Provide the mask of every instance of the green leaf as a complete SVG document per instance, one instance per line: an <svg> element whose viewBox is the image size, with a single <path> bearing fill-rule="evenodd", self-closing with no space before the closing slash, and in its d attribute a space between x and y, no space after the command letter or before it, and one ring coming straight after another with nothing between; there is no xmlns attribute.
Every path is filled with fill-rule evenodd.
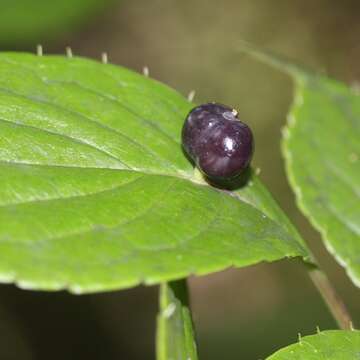
<svg viewBox="0 0 360 360"><path fill-rule="evenodd" d="M177 360L196 360L198 359L193 326L188 300L188 296L186 280L180 280L161 284L160 291L160 311L157 320L157 360L166 360L170 359Z"/></svg>
<svg viewBox="0 0 360 360"><path fill-rule="evenodd" d="M235 196L242 201L243 201L252 205L258 209L263 212L263 214L273 220L279 224L300 243L306 248L306 246L303 240L296 229L285 214L281 209L265 186L261 182L258 176L253 174L247 184L248 185L234 191L233 196ZM314 260L310 252L304 258L309 262L314 263Z"/></svg>
<svg viewBox="0 0 360 360"><path fill-rule="evenodd" d="M297 343L284 348L278 351L266 359L269 360L341 360L351 360L360 359L360 331L328 330L330 331L319 332L318 334L304 337Z"/></svg>
<svg viewBox="0 0 360 360"><path fill-rule="evenodd" d="M0 44L11 46L18 44L40 43L65 33L70 33L100 12L106 8L112 0L51 0L53 1L41 0L32 1L26 0L1 1L0 22Z"/></svg>
<svg viewBox="0 0 360 360"><path fill-rule="evenodd" d="M289 115L287 127L284 132L283 151L286 159L287 171L292 187L295 192L299 206L313 224L321 233L327 248L347 271L354 283L360 286L360 170L359 162L360 150L360 95L339 82L320 76L314 76L298 73L294 76L296 80L296 99Z"/></svg>
<svg viewBox="0 0 360 360"><path fill-rule="evenodd" d="M288 73L294 78L296 91L294 103L288 116L287 126L284 130L282 147L286 162L287 172L290 183L296 195L298 206L320 232L327 248L345 269L355 284L360 287L360 168L359 164L360 150L360 95L358 89L352 89L341 83L323 76L317 75L279 56L257 48L247 43L241 43L240 50L272 66Z"/></svg>
<svg viewBox="0 0 360 360"><path fill-rule="evenodd" d="M308 251L296 232L253 173L246 187L235 193L215 189L197 178L191 165L182 153L180 141L181 128L185 117L192 105L176 92L157 82L120 67L77 58L4 53L0 55L0 281L15 282L22 288L53 290L65 288L77 293L99 291L129 287L141 283L152 284L182 278L192 274L206 274L232 266L242 267L262 261L271 261L294 256L308 257Z"/></svg>

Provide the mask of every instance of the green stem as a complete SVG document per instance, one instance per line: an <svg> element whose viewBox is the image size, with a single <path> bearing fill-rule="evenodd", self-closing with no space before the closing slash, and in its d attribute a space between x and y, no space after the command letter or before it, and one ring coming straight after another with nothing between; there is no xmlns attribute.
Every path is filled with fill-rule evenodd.
<svg viewBox="0 0 360 360"><path fill-rule="evenodd" d="M179 280L166 283L160 284L159 302L160 308L157 320L156 346L157 360L196 360L198 359L191 312L188 299L188 292L186 280Z"/></svg>
<svg viewBox="0 0 360 360"><path fill-rule="evenodd" d="M347 310L345 305L342 300L338 295L329 280L325 273L317 267L310 266L309 271L309 275L328 307L333 316L337 323L340 329L347 330L352 330L353 326L352 320L348 311Z"/></svg>

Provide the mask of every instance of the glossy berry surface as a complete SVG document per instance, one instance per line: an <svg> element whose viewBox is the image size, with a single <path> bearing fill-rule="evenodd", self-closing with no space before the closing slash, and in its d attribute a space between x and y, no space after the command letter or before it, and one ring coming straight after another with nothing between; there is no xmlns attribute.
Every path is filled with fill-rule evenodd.
<svg viewBox="0 0 360 360"><path fill-rule="evenodd" d="M229 179L240 175L248 166L251 160L253 149L253 136L249 127L238 119L236 111L224 105L215 103L208 103L194 108L188 115L185 121L182 131L182 144L185 151L194 162L199 169L208 177L212 179Z"/></svg>

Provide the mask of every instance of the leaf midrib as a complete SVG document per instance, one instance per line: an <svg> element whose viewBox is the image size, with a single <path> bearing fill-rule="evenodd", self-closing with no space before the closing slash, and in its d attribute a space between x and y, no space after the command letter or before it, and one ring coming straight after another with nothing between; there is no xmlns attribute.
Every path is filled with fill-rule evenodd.
<svg viewBox="0 0 360 360"><path fill-rule="evenodd" d="M235 201L238 201L247 205L254 209L261 214L266 214L270 221L278 226L290 237L298 244L301 249L304 249L302 244L300 244L287 228L270 215L264 212L249 202L242 199L238 194L212 187L205 182L201 182L197 177L186 177L175 175L156 174L136 171L140 176L128 182L117 185L111 188L103 189L99 191L91 192L73 196L63 197L55 197L47 199L25 201L17 204L11 204L3 205L3 207L21 205L27 205L35 203L44 203L48 201L67 200L67 199L78 198L90 196L95 196L100 193L108 191L114 191L118 188L125 186L142 179L146 176L163 176L176 179L174 181L180 180L187 181L196 186L204 186L207 188L227 196L234 198ZM216 213L212 219L201 229L198 234L192 235L191 238L196 237L205 232L220 218L219 213ZM92 169L101 171L122 172L133 172L132 170L128 170L105 168L90 168ZM84 230L66 234L55 238L60 238L68 236L90 233L93 230L85 230ZM117 223L115 226L104 226L104 229L114 229L122 225ZM40 165L40 167L52 167L48 165ZM73 168L66 166L61 166L64 168ZM53 239L53 237L49 237L48 240ZM172 182L170 183L173 185L176 183ZM163 194L164 190L160 193ZM12 163L6 163L12 165Z"/></svg>
<svg viewBox="0 0 360 360"><path fill-rule="evenodd" d="M220 189L209 185L206 181L200 178L196 175L197 171L194 171L191 177L187 174L169 174L156 172L152 172L135 169L129 169L131 170L106 167L103 168L97 167L62 166L45 164L33 164L25 163L0 161L0 168L2 163L7 165L36 167L73 169L82 170L80 169L89 170L94 170L114 172L127 172L131 173L134 172L140 176L137 179L147 176L175 178L175 179L189 182L196 186L203 186L210 190L218 192L226 196L233 198L237 201L241 202L255 209L268 217L282 228L284 228L287 233L290 232L274 218L266 212L265 213L260 209L247 200L242 198L238 193L229 191L224 189ZM57 200L80 197L84 197L105 191L108 191L122 186L123 183L112 188L103 189L99 191L86 193L79 196L57 197L21 202L18 204L27 204L38 201L44 202L48 201ZM8 206L15 205L18 203L12 203ZM128 183L124 183L125 186Z"/></svg>

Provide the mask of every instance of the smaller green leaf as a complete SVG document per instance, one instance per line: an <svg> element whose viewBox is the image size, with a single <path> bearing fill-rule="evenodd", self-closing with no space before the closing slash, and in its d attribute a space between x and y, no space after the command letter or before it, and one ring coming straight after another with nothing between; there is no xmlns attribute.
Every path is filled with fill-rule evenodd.
<svg viewBox="0 0 360 360"><path fill-rule="evenodd" d="M296 195L298 206L314 226L321 234L327 248L345 269L355 284L360 287L360 169L359 165L360 149L360 93L339 82L323 76L317 75L271 53L257 49L247 44L242 44L243 50L260 60L290 74L294 78L296 91L295 100L288 117L287 126L284 130L283 151L285 157L288 177L291 185Z"/></svg>
<svg viewBox="0 0 360 360"><path fill-rule="evenodd" d="M157 321L157 360L198 360L191 313L188 302L188 297L186 280L180 280L161 284L160 291L160 312Z"/></svg>
<svg viewBox="0 0 360 360"><path fill-rule="evenodd" d="M299 342L281 349L266 359L269 360L346 360L353 360L360 359L360 331L329 330L329 331L320 332L315 335L308 336L301 338Z"/></svg>
<svg viewBox="0 0 360 360"><path fill-rule="evenodd" d="M360 201L360 168L358 162L358 158L360 154L360 96L342 84L327 78L309 75L305 76L295 75L296 83L296 99L289 115L287 127L284 132L283 152L286 160L288 177L293 188L300 208L313 224L321 233L326 246L341 265L345 267L350 277L354 283L360 286Z"/></svg>

